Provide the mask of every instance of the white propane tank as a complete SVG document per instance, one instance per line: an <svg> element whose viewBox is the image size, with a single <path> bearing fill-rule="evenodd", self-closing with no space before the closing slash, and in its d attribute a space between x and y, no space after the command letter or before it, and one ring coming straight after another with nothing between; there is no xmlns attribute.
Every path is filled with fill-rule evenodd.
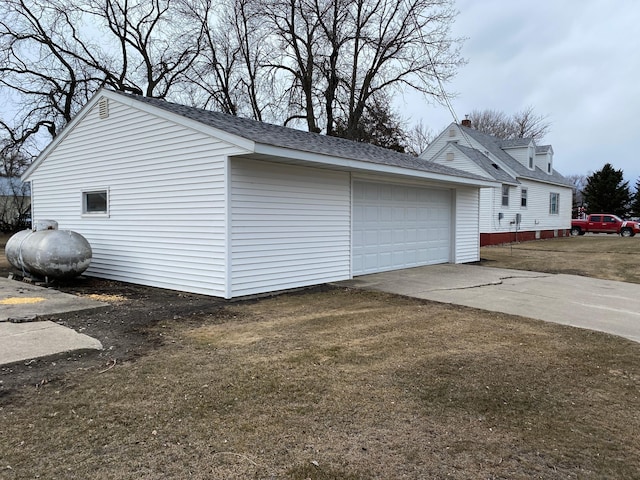
<svg viewBox="0 0 640 480"><path fill-rule="evenodd" d="M35 227L40 229L35 231L25 230L15 233L7 242L5 248L5 255L10 264L19 270L39 277L57 279L74 277L79 275L89 267L92 256L92 251L89 242L79 233L68 230L57 230L57 223L53 221L42 221Z"/></svg>

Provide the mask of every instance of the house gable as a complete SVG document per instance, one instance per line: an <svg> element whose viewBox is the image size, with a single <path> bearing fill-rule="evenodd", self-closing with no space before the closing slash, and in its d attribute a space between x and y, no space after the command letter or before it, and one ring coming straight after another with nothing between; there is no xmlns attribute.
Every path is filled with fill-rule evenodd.
<svg viewBox="0 0 640 480"><path fill-rule="evenodd" d="M86 237L93 249L93 260L86 274L164 288L179 288L196 293L224 296L226 285L227 165L229 156L245 153L244 149L197 130L118 101L114 97L109 104L109 117L101 118L99 105L95 102L83 111L82 119L68 128L62 141L55 142L40 159L38 166L28 174L33 187L33 219L56 219L61 228L74 230ZM105 191L108 196L108 214L96 215L83 213L83 194L89 191Z"/></svg>

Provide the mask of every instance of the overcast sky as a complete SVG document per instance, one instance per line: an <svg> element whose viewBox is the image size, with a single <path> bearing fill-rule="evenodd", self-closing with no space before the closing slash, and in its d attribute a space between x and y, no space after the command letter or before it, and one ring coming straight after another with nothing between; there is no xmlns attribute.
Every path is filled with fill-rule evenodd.
<svg viewBox="0 0 640 480"><path fill-rule="evenodd" d="M633 188L640 175L640 35L640 0L457 0L458 15L454 28L454 35L467 37L462 54L468 61L446 90L459 93L452 105L459 119L474 109L492 109L511 114L530 105L540 114L547 115L552 129L542 142L554 146L554 167L563 175L586 174L599 170L607 162L622 170ZM429 105L414 102L405 112L415 121L420 119L437 134L453 120L446 108Z"/></svg>

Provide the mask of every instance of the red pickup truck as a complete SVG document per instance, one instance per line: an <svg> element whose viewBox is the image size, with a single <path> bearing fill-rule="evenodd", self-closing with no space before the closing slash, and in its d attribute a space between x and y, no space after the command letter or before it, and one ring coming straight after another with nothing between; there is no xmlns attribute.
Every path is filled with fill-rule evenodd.
<svg viewBox="0 0 640 480"><path fill-rule="evenodd" d="M571 230L571 235L583 235L588 232L595 233L606 233L610 234L615 233L625 237L630 237L640 232L640 223L633 221L626 221L619 218L618 216L610 214L591 214L585 219L572 219Z"/></svg>

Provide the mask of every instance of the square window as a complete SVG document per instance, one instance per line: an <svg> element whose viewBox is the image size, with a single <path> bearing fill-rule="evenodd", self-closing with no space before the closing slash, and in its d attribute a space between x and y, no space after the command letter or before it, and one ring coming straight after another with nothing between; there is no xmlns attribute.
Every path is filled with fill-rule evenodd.
<svg viewBox="0 0 640 480"><path fill-rule="evenodd" d="M82 195L83 206L82 213L92 215L94 214L105 215L109 213L109 199L108 190L104 190L84 191Z"/></svg>

